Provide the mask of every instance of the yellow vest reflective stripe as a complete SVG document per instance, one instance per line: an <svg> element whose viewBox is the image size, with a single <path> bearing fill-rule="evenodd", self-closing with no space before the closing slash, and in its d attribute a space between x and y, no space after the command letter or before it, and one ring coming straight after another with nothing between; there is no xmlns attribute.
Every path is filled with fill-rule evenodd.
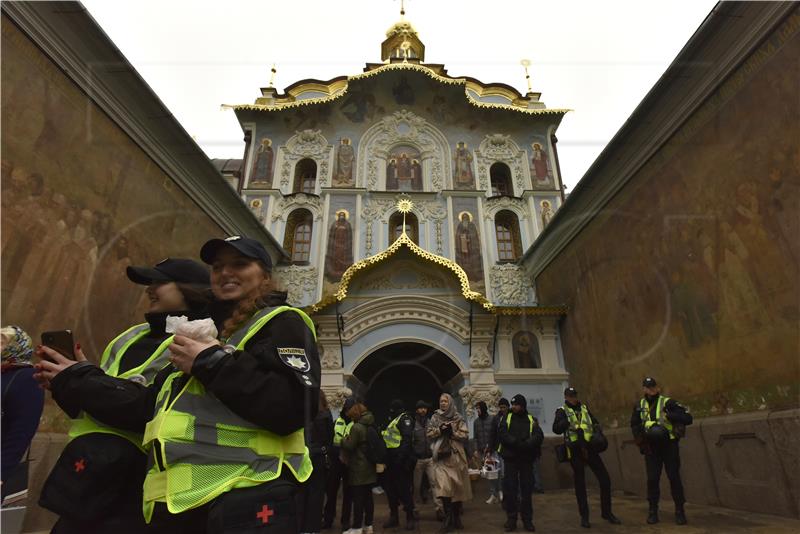
<svg viewBox="0 0 800 534"><path fill-rule="evenodd" d="M667 419L665 411L665 405L670 398L659 395L656 406L656 412L655 419L652 419L650 413L650 407L645 397L640 400L640 416L646 430L653 426L655 423L667 429L671 440L678 439L674 433L672 423Z"/></svg>
<svg viewBox="0 0 800 534"><path fill-rule="evenodd" d="M382 431L382 435L387 448L390 449L398 448L402 440L402 436L398 427L398 423L404 414L401 414L391 421L385 430Z"/></svg>
<svg viewBox="0 0 800 534"><path fill-rule="evenodd" d="M587 443L591 439L593 432L593 425L587 408L585 404L581 404L580 417L569 405L565 404L562 408L564 411L570 424L565 435L569 441L574 442L578 441L578 430L582 430L584 439Z"/></svg>
<svg viewBox="0 0 800 534"><path fill-rule="evenodd" d="M151 356L138 366L121 373L119 371L121 361L128 348L150 332L150 327L146 322L130 328L118 336L108 344L101 358L100 367L110 376L127 379L135 375L142 375L149 385L160 369L166 365L168 356L167 348L172 342L173 336L169 336L156 349ZM141 450L144 450L142 444L142 434L118 429L104 424L96 420L82 411L77 418L73 420L68 433L70 440L89 433L105 433L119 436L129 441Z"/></svg>
<svg viewBox="0 0 800 534"><path fill-rule="evenodd" d="M530 435L533 436L534 419L532 415L528 414L528 417L530 425ZM506 425L508 429L510 429L510 425L512 414L513 413L509 411L506 418ZM502 452L502 443L498 447L498 452Z"/></svg>
<svg viewBox="0 0 800 534"><path fill-rule="evenodd" d="M345 437L349 434L350 429L352 428L353 422L346 423L344 419L340 415L335 422L333 444L335 446L340 447L343 439Z"/></svg>
<svg viewBox="0 0 800 534"><path fill-rule="evenodd" d="M173 399L173 384L184 374L177 370L167 378L157 397L154 417L147 425L143 439L147 446L158 440L159 461L151 466L145 479L143 508L145 519L150 522L155 501L165 502L170 513L179 513L201 506L231 489L255 486L278 478L284 467L289 469L298 481L303 482L311 475L312 467L302 428L287 436L278 436L238 416L205 389L199 381L191 377ZM239 351L254 334L276 315L288 311L299 314L313 333L315 328L310 318L300 310L286 306L262 310L241 329L227 340ZM163 465L166 470L160 472L158 464Z"/></svg>

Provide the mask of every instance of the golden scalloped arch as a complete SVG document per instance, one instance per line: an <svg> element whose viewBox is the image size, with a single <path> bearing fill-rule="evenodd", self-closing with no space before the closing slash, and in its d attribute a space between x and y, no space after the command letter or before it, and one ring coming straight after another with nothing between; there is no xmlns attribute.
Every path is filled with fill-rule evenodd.
<svg viewBox="0 0 800 534"><path fill-rule="evenodd" d="M404 231L386 250L357 262L350 266L342 276L337 292L324 298L320 301L310 306L309 310L314 313L337 301L346 299L349 286L356 273L374 266L386 260L398 251L402 246L406 246L416 255L428 261L445 267L455 273L459 280L462 294L465 299L479 303L489 312L494 311L494 306L484 295L470 289L468 277L464 270L457 263L444 257L425 251L412 241Z"/></svg>

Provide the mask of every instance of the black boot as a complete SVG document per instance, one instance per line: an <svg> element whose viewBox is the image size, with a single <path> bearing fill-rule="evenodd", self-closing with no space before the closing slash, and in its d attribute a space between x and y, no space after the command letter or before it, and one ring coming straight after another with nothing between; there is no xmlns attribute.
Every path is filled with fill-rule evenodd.
<svg viewBox="0 0 800 534"><path fill-rule="evenodd" d="M650 505L648 514L647 519L647 524L655 524L659 522L658 511L658 505Z"/></svg>
<svg viewBox="0 0 800 534"><path fill-rule="evenodd" d="M621 524L621 522L613 513L609 512L609 513L602 516L602 518L612 524Z"/></svg>
<svg viewBox="0 0 800 534"><path fill-rule="evenodd" d="M395 508L395 510L390 510L390 518L383 524L383 528L386 529L391 528L395 528L399 526L399 519L398 512Z"/></svg>
<svg viewBox="0 0 800 534"><path fill-rule="evenodd" d="M586 516L581 516L580 526L583 528L591 528L591 525L588 517Z"/></svg>
<svg viewBox="0 0 800 534"><path fill-rule="evenodd" d="M505 521L504 528L505 532L511 532L516 530L516 518L510 517L508 517L506 523Z"/></svg>
<svg viewBox="0 0 800 534"><path fill-rule="evenodd" d="M444 515L444 519L440 528L438 532L443 533L452 532L453 528L453 513L451 501L451 498L445 497L441 498L443 505Z"/></svg>
<svg viewBox="0 0 800 534"><path fill-rule="evenodd" d="M453 514L452 513L453 522L453 526L456 530L460 530L464 528L461 519L462 506L462 502L456 502L452 504Z"/></svg>
<svg viewBox="0 0 800 534"><path fill-rule="evenodd" d="M415 530L416 526L416 519L414 510L408 510L406 513L406 524L405 529L409 531Z"/></svg>
<svg viewBox="0 0 800 534"><path fill-rule="evenodd" d="M683 525L687 524L687 520L684 509L683 504L679 505L676 505L675 516L675 521L677 525Z"/></svg>

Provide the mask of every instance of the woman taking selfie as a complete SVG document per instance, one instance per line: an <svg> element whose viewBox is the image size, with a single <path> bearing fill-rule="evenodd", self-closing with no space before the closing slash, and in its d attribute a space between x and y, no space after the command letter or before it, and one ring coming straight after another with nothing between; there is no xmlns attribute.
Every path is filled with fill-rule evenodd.
<svg viewBox="0 0 800 534"><path fill-rule="evenodd" d="M142 433L127 431L105 423L104 412L95 410L98 399L102 403L108 388L114 388L116 378L151 383L160 369L167 364L167 348L174 337L165 331L167 315L184 315L193 319L207 317L210 298L208 269L201 264L188 259L166 259L152 267L127 267L127 276L134 283L147 286L146 293L150 302L144 323L133 326L111 341L101 356L99 368L88 363L79 348L75 352L82 363L72 368L73 372L86 365L97 371L81 380L63 381L63 387L53 390L53 398L73 420L69 433L70 441L62 452L42 489L40 504L60 516L53 529L53 533L76 532L142 532L145 527L141 512L142 489L146 458L142 445ZM40 369L51 363L43 362L36 366Z"/></svg>
<svg viewBox="0 0 800 534"><path fill-rule="evenodd" d="M271 276L272 261L263 246L255 240L235 236L225 240L213 239L201 247L201 259L212 266L211 287L217 302L216 316L224 346L215 339L194 339L177 334L170 348L172 365L161 371L149 389L123 380L105 397L105 404L127 404L127 413L116 416L116 425L132 430L144 431L144 444L148 451L148 469L144 485L144 513L150 532L180 533L272 531L290 533L298 531L294 495L299 483L308 479L312 466L304 440L303 425L317 414L320 372L312 321L302 311L285 305L285 293L274 292ZM60 389L62 380L83 380L81 374L57 369L43 371L44 379L50 379L54 390Z"/></svg>

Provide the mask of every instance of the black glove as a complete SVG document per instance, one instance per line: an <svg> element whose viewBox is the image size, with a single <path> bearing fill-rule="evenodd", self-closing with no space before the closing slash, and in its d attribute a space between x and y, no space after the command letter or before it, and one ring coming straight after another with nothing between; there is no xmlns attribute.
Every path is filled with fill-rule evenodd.
<svg viewBox="0 0 800 534"><path fill-rule="evenodd" d="M452 426L449 424L442 424L440 427L440 431L443 435L447 435L448 436L452 435Z"/></svg>

